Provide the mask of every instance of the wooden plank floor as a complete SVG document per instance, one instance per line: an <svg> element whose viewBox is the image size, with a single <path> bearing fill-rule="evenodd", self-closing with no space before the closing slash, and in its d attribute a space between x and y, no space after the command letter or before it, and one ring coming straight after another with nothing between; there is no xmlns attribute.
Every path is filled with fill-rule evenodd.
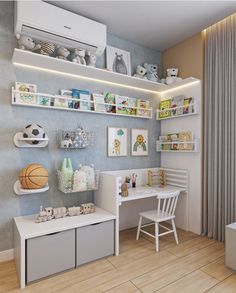
<svg viewBox="0 0 236 293"><path fill-rule="evenodd" d="M120 237L121 253L118 257L113 256L85 265L81 267L32 284L21 290L19 288L15 268L13 261L0 263L0 293L6 292L17 293L50 293L54 292L61 293L99 292L116 293L151 292L168 292L166 293L178 292L185 293L216 292L225 293L236 292L236 274L224 266L224 245L213 240L180 230L178 232L180 244L176 246L173 235L167 235L162 237L160 243L160 252L156 254L153 240L143 235L138 242L135 239L136 230L127 230L122 232Z"/></svg>

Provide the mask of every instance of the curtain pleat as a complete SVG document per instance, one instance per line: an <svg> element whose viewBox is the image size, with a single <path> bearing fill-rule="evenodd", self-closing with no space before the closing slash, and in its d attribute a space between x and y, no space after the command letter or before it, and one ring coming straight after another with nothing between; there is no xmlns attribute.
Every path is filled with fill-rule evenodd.
<svg viewBox="0 0 236 293"><path fill-rule="evenodd" d="M203 179L203 234L209 237L217 240L224 241L225 237L225 225L236 221L236 123L236 43L236 15L233 15L206 29L205 44L205 77L204 110L204 132Z"/></svg>

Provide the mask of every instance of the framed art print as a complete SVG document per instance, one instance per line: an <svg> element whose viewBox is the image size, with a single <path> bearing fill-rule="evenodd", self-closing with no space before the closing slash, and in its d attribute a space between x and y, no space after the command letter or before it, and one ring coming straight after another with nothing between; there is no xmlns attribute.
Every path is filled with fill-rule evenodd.
<svg viewBox="0 0 236 293"><path fill-rule="evenodd" d="M127 139L127 129L125 128L118 128L108 127L108 156L110 157L114 157L127 156L127 150L128 146Z"/></svg>
<svg viewBox="0 0 236 293"><path fill-rule="evenodd" d="M146 129L131 129L131 155L134 156L148 156L148 130Z"/></svg>
<svg viewBox="0 0 236 293"><path fill-rule="evenodd" d="M107 46L106 51L106 64L108 69L114 72L121 73L119 74L131 75L131 67L130 56L130 52L113 47L109 46Z"/></svg>

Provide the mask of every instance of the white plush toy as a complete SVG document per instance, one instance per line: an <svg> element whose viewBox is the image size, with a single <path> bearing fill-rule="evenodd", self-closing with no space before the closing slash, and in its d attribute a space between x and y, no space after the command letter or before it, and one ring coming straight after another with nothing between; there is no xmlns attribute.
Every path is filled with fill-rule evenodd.
<svg viewBox="0 0 236 293"><path fill-rule="evenodd" d="M85 50L81 49L75 48L68 57L69 60L75 63L82 64L82 65L86 65L85 56Z"/></svg>
<svg viewBox="0 0 236 293"><path fill-rule="evenodd" d="M148 80L155 82L159 82L159 78L157 74L157 72L158 68L156 64L154 64L144 63L144 67L147 71L145 75Z"/></svg>
<svg viewBox="0 0 236 293"><path fill-rule="evenodd" d="M176 82L178 82L182 80L182 79L183 78L177 77L178 73L178 68L169 68L168 70L167 68L167 73L166 84L172 84Z"/></svg>
<svg viewBox="0 0 236 293"><path fill-rule="evenodd" d="M57 54L56 58L64 60L68 60L67 57L69 56L70 52L67 48L59 46L58 48L57 46Z"/></svg>
<svg viewBox="0 0 236 293"><path fill-rule="evenodd" d="M36 45L33 39L30 37L24 35L16 34L16 39L17 37L19 49L32 51L35 50L40 49L41 47L40 45Z"/></svg>
<svg viewBox="0 0 236 293"><path fill-rule="evenodd" d="M96 62L97 58L96 55L89 51L88 53L89 59L88 60L88 64L87 65L92 67L96 67Z"/></svg>
<svg viewBox="0 0 236 293"><path fill-rule="evenodd" d="M136 73L132 76L142 79L147 79L147 77L145 75L147 71L143 66L139 65L138 65L136 69Z"/></svg>

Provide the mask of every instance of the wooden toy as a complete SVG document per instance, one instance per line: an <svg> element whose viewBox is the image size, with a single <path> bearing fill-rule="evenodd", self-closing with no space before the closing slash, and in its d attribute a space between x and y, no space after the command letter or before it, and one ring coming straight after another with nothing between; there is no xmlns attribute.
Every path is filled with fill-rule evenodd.
<svg viewBox="0 0 236 293"><path fill-rule="evenodd" d="M93 203L84 203L86 204L81 204L81 206L82 214L86 214L93 213L96 211L95 208L95 207Z"/></svg>
<svg viewBox="0 0 236 293"><path fill-rule="evenodd" d="M158 173L158 171L148 170L148 186L152 187L154 185L154 181L157 186L158 182L159 171Z"/></svg>
<svg viewBox="0 0 236 293"><path fill-rule="evenodd" d="M126 197L129 195L128 188L128 184L127 183L123 183L121 186L121 196Z"/></svg>
<svg viewBox="0 0 236 293"><path fill-rule="evenodd" d="M164 187L166 184L166 178L165 171L162 169L160 169L159 172L159 187Z"/></svg>
<svg viewBox="0 0 236 293"><path fill-rule="evenodd" d="M48 172L42 165L33 163L28 165L22 169L21 170L19 179L21 184L24 189L40 189L44 187L48 184Z"/></svg>
<svg viewBox="0 0 236 293"><path fill-rule="evenodd" d="M74 207L69 207L67 210L67 215L70 216L79 216L81 213L81 209L78 205L78 207L72 206Z"/></svg>

